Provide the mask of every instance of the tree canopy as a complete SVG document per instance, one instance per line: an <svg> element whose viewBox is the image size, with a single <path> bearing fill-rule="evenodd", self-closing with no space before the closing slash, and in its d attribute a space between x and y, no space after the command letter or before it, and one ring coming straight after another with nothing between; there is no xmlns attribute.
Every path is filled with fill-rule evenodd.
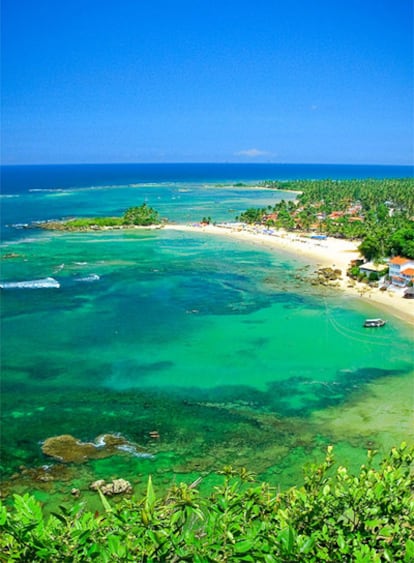
<svg viewBox="0 0 414 563"><path fill-rule="evenodd" d="M387 256L400 254L414 259L414 178L405 179L325 180L269 181L262 184L267 188L298 191L296 202L282 200L267 208L249 209L240 215L238 219L247 223L259 223L289 230L316 231L330 236L361 240L360 250L364 257L370 260Z"/></svg>
<svg viewBox="0 0 414 563"><path fill-rule="evenodd" d="M159 213L145 203L140 206L128 208L125 212L123 216L123 224L128 225L147 226L157 224L160 222Z"/></svg>

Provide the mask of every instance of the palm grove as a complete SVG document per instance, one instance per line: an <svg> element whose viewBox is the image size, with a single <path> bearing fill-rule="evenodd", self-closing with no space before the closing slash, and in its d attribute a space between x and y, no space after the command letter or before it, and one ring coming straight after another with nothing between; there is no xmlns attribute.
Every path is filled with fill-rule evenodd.
<svg viewBox="0 0 414 563"><path fill-rule="evenodd" d="M272 206L258 209L250 208L236 219L251 224L259 223L271 227L283 228L289 230L313 231L335 237L362 240L358 250L368 260L379 260L387 256L400 255L414 259L414 179L408 179L329 180L268 181L263 183L264 187L283 190L293 190L299 192L296 201L281 201Z"/></svg>

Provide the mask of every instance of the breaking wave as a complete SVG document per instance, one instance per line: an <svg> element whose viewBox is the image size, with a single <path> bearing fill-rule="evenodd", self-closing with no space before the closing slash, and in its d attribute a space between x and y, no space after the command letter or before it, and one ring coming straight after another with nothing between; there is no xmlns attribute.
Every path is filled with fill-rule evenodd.
<svg viewBox="0 0 414 563"><path fill-rule="evenodd" d="M85 276L76 278L76 281L79 282L89 282L98 281L100 278L101 277L97 274L93 274L95 273Z"/></svg>
<svg viewBox="0 0 414 563"><path fill-rule="evenodd" d="M42 278L42 279L22 281L12 282L4 282L0 283L0 288L5 289L32 289L55 288L60 288L60 283L55 279L51 277Z"/></svg>
<svg viewBox="0 0 414 563"><path fill-rule="evenodd" d="M59 192L66 191L62 188L32 188L27 191L31 192Z"/></svg>

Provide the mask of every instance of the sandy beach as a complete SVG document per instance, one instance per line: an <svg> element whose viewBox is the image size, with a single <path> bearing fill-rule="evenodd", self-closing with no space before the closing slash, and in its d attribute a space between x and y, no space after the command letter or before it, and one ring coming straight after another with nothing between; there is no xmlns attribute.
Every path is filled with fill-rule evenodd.
<svg viewBox="0 0 414 563"><path fill-rule="evenodd" d="M194 225L166 224L165 229L192 232L201 232L212 235L229 237L264 247L277 249L285 251L314 266L332 267L342 270L342 277L339 281L338 290L376 305L379 309L414 326L414 300L403 299L401 290L394 290L381 291L377 288L370 287L365 284L355 282L346 276L346 271L351 260L360 258L357 241L329 238L323 240L311 239L307 234L291 233L280 230L246 227L234 224L210 225Z"/></svg>

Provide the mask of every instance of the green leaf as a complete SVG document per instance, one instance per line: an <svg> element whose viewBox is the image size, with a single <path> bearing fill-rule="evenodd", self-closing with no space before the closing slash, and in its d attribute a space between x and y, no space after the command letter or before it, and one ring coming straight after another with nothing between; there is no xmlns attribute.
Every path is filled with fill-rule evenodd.
<svg viewBox="0 0 414 563"><path fill-rule="evenodd" d="M382 522L380 519L374 519L370 520L367 520L365 523L365 527L370 528L376 528L380 526L381 526Z"/></svg>
<svg viewBox="0 0 414 563"><path fill-rule="evenodd" d="M414 541L410 539L408 539L406 543L405 548L406 551L404 559L404 563L409 563L413 561L414 561Z"/></svg>
<svg viewBox="0 0 414 563"><path fill-rule="evenodd" d="M316 540L312 537L308 537L310 538L306 538L305 541L302 542L299 551L300 553L307 554L311 551L314 545L315 541Z"/></svg>
<svg viewBox="0 0 414 563"><path fill-rule="evenodd" d="M323 496L327 496L330 492L330 487L328 483L327 485L325 485L322 492L323 494Z"/></svg>
<svg viewBox="0 0 414 563"><path fill-rule="evenodd" d="M381 536L385 537L389 537L393 536L394 531L392 527L390 526L385 526L379 530L378 535Z"/></svg>
<svg viewBox="0 0 414 563"><path fill-rule="evenodd" d="M251 540L244 540L240 542L239 542L234 545L234 551L237 553L242 554L246 553L251 550L255 543Z"/></svg>
<svg viewBox="0 0 414 563"><path fill-rule="evenodd" d="M55 550L51 550L47 548L43 548L36 551L37 558L38 557L42 559L52 560L55 553Z"/></svg>
<svg viewBox="0 0 414 563"><path fill-rule="evenodd" d="M99 556L99 547L97 543L93 543L89 548L87 552L88 556L94 558L98 556Z"/></svg>
<svg viewBox="0 0 414 563"><path fill-rule="evenodd" d="M99 487L98 489L98 493L100 497L100 499L104 508L104 509L107 513L112 512L112 508L108 501L100 489Z"/></svg>
<svg viewBox="0 0 414 563"><path fill-rule="evenodd" d="M87 542L91 534L91 530L87 529L82 532L81 532L77 538L77 543L78 545L82 545Z"/></svg>
<svg viewBox="0 0 414 563"><path fill-rule="evenodd" d="M156 498L153 486L152 481L151 475L149 475L148 479L146 496L145 498L145 502L144 506L147 513L152 514L154 509L155 505Z"/></svg>
<svg viewBox="0 0 414 563"><path fill-rule="evenodd" d="M2 526L6 523L7 519L7 511L5 506L1 503L0 504L0 525L2 525Z"/></svg>
<svg viewBox="0 0 414 563"><path fill-rule="evenodd" d="M67 523L67 518L63 515L59 513L55 512L51 512L51 514L61 522L66 525Z"/></svg>
<svg viewBox="0 0 414 563"><path fill-rule="evenodd" d="M107 544L109 548L111 554L116 556L123 557L125 554L125 547L121 542L120 538L119 537L114 535L111 535L107 537Z"/></svg>
<svg viewBox="0 0 414 563"><path fill-rule="evenodd" d="M291 554L293 551L295 541L296 537L296 533L294 529L290 526L286 527L278 534L278 538L287 554Z"/></svg>

